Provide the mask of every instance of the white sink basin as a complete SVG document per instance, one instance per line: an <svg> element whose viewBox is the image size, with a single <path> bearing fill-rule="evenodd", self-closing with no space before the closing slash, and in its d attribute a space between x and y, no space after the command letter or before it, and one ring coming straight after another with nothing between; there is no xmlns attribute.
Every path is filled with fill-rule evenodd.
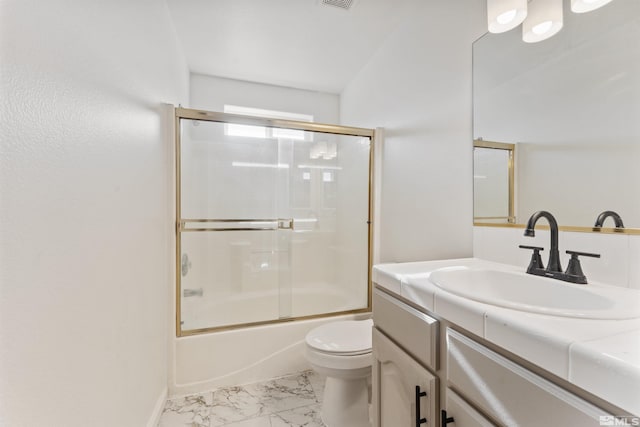
<svg viewBox="0 0 640 427"><path fill-rule="evenodd" d="M624 288L589 285L578 285L547 278L521 273L505 271L459 267L435 270L428 279L438 287L453 294L480 302L518 310L556 316L596 319L627 319L640 317L640 291Z"/></svg>

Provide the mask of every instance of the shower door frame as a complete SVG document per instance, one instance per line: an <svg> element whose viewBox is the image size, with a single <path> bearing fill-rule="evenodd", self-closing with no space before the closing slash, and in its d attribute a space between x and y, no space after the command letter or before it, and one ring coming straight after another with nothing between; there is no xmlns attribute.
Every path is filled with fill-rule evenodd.
<svg viewBox="0 0 640 427"><path fill-rule="evenodd" d="M371 129L319 123L265 118L179 107L175 107L175 177L176 181L175 196L176 217L175 224L176 264L176 287L175 291L176 305L176 337L182 337L254 326L320 318L349 314L354 314L371 312L372 306L372 277L373 245L373 219L374 151L375 131ZM181 288L181 233L189 231L210 231L210 228L190 229L186 226L186 222L200 222L204 220L184 220L181 215L181 119L260 126L271 128L282 128L323 133L355 136L369 138L368 214L367 223L368 230L367 255L368 262L367 269L367 306L363 308L344 311L283 318L256 322L194 329L183 331L181 321L181 303L182 299Z"/></svg>

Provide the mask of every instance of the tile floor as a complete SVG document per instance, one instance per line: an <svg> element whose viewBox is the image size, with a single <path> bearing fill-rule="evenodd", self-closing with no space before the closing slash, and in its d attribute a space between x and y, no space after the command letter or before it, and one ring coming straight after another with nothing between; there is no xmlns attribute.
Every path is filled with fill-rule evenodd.
<svg viewBox="0 0 640 427"><path fill-rule="evenodd" d="M320 406L325 380L313 371L305 371L300 373L263 382L240 386L222 388L207 392L167 400L166 404L158 427L286 427L325 427L320 418Z"/></svg>

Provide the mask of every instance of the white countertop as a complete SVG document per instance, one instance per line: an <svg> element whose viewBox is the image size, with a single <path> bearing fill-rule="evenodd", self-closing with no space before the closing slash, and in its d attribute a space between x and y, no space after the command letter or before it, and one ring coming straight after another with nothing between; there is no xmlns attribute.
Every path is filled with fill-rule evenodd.
<svg viewBox="0 0 640 427"><path fill-rule="evenodd" d="M460 266L522 272L525 268L471 258L446 260L388 264L380 264L373 267L373 282L380 286L409 300L461 327L511 352L607 401L635 415L640 415L640 318L627 320L598 320L551 316L519 311L478 302L455 295L441 289L429 281L430 273L442 267Z"/></svg>

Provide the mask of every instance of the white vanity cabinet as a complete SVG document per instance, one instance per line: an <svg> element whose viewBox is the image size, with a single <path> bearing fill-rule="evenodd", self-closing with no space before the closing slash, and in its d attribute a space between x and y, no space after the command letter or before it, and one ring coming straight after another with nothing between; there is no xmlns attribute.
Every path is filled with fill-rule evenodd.
<svg viewBox="0 0 640 427"><path fill-rule="evenodd" d="M376 290L374 294L374 322L376 326L373 330L372 401L373 410L372 417L374 427L429 426L436 426L439 419L439 389L438 378L426 368L430 367L435 371L438 364L438 324L436 320L383 292Z"/></svg>
<svg viewBox="0 0 640 427"><path fill-rule="evenodd" d="M376 288L373 297L373 366L372 415L373 427L487 427L496 426L500 427L599 426L613 415L585 400L586 394L577 395L581 390L571 387L572 392L542 376L543 370L534 372L509 358L507 353L458 327L444 318L439 318L396 295Z"/></svg>
<svg viewBox="0 0 640 427"><path fill-rule="evenodd" d="M372 395L373 413L373 427L427 426L437 425L438 413L438 379L401 349L377 329L373 328L373 391Z"/></svg>

